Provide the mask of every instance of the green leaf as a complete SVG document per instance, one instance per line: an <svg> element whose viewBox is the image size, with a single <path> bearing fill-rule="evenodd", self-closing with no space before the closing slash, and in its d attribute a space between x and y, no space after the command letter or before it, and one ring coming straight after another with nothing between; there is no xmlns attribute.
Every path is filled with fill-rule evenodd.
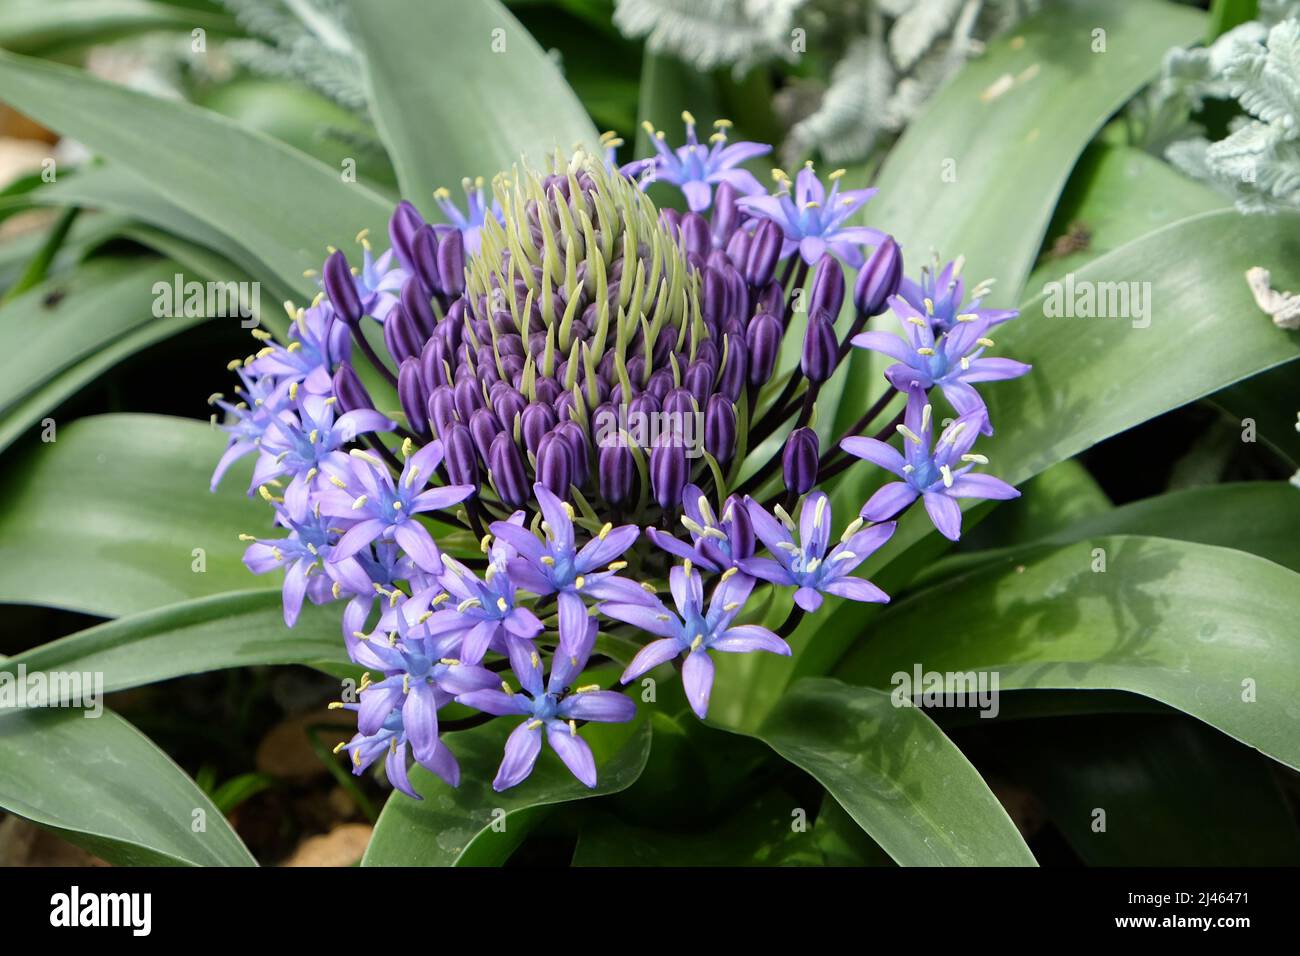
<svg viewBox="0 0 1300 956"><path fill-rule="evenodd" d="M1244 431L1247 418L1254 422L1257 440L1292 466L1300 469L1300 430L1297 417L1300 406L1300 365L1293 363L1252 377L1213 395L1207 400L1233 418L1234 428Z"/></svg>
<svg viewBox="0 0 1300 956"><path fill-rule="evenodd" d="M1033 364L1033 371L1021 379L995 383L982 389L998 432L974 448L992 460L985 470L1017 485L1108 437L1237 381L1300 357L1300 335L1282 331L1257 310L1242 277L1250 265L1262 263L1274 269L1278 287L1300 288L1300 216L1246 217L1232 211L1205 213L1163 228L1092 262L1075 273L1075 288L1104 283L1138 283L1148 307L1149 325L1138 329L1128 318L1067 319L1046 315L1044 296L1023 305L1021 317L995 331L998 352ZM896 575L879 583L887 592L903 584L944 548L922 508L905 514L889 544L865 563L860 573L873 580L891 562L900 561ZM874 610L839 601L796 633L797 674L810 673L838 657ZM751 722L778 694L791 675L774 673L783 660L750 665L770 672L764 679L749 678L744 705L727 703L732 689L714 697L721 714ZM880 470L860 465L847 471L833 491L834 513L844 517L859 510Z"/></svg>
<svg viewBox="0 0 1300 956"><path fill-rule="evenodd" d="M1058 197L1080 153L1105 121L1158 72L1161 57L1168 48L1196 41L1204 30L1205 14L1158 0L1072 0L1058 4L1023 22L969 64L936 95L890 153L879 178L880 197L866 209L871 221L892 232L915 267L933 246L949 258L965 253L969 276L976 281L990 276L998 280L993 298L1014 301L1034 259Z"/></svg>
<svg viewBox="0 0 1300 956"><path fill-rule="evenodd" d="M1095 514L1045 539L1052 544L1066 544L1100 535L1125 534L1161 537L1245 551L1300 573L1300 492L1288 482L1227 483L1188 489L1135 502L1103 514Z"/></svg>
<svg viewBox="0 0 1300 956"><path fill-rule="evenodd" d="M327 244L344 245L363 227L384 235L391 203L360 183L343 181L343 174L263 134L251 132L228 118L184 103L160 99L92 78L84 72L29 58L0 53L0 85L7 103L141 176L164 198L246 248L287 284L302 283L304 269L319 269Z"/></svg>
<svg viewBox="0 0 1300 956"><path fill-rule="evenodd" d="M151 258L136 259L107 257L90 261L69 276L51 278L8 303L0 313L0 410L5 410L54 375L146 323L159 321L152 316L153 283L160 280L170 282L177 266Z"/></svg>
<svg viewBox="0 0 1300 956"><path fill-rule="evenodd" d="M0 673L14 673L22 665L29 674L37 671L88 672L102 674L105 693L209 671L238 667L277 664L327 665L349 663L339 628L339 606L305 606L296 627L288 629L283 618L280 590L254 590L221 594L138 613L86 629L0 661Z"/></svg>
<svg viewBox="0 0 1300 956"><path fill-rule="evenodd" d="M7 466L2 493L7 506L0 515L0 601L61 607L104 616L119 616L208 595L251 587L256 581L241 563L244 547L237 534L270 529L270 515L264 504L245 495L250 466L233 468L215 494L207 491L212 470L224 446L224 434L199 421L148 415L109 415L82 419L58 428L55 442L34 444L24 459ZM204 571L196 571L196 549L203 549Z"/></svg>
<svg viewBox="0 0 1300 956"><path fill-rule="evenodd" d="M1300 216L1249 217L1227 210L1197 215L1159 230L1098 259L1074 273L1074 289L1084 282L1106 290L1112 282L1143 292L1145 316L1131 305L1132 318L1064 318L1053 315L1057 302L1066 298L1068 286L1048 288L1022 308L1022 316L999 333L997 351L1034 364L1030 375L986 389L991 416L999 432L979 449L992 459L991 470L1015 484L1101 440L1232 383L1300 356L1300 335L1284 333L1256 308L1242 276L1250 266L1263 263L1272 268L1279 287L1295 287L1300 277Z"/></svg>
<svg viewBox="0 0 1300 956"><path fill-rule="evenodd" d="M1000 691L1028 688L1117 689L1148 696L1194 716L1292 767L1300 766L1300 724L1293 705L1300 693L1300 646L1291 638L1300 612L1300 574L1244 552L1158 538L1117 536L1096 538L1063 547L1035 548L906 600L873 620L835 674L842 679L872 687L888 687L893 674L920 662L926 671L989 671L999 675ZM1105 571L1096 571L1103 556Z"/></svg>
<svg viewBox="0 0 1300 956"><path fill-rule="evenodd" d="M963 754L918 707L896 705L889 693L825 678L804 678L789 689L757 735L783 757L811 774L885 851L901 865L1035 865L1034 859L1008 815Z"/></svg>
<svg viewBox="0 0 1300 956"><path fill-rule="evenodd" d="M165 199L143 178L120 165L104 164L78 170L76 175L65 176L31 193L29 198L35 203L83 206L125 214L177 237L209 248L270 287L271 294L280 302L294 294L310 298L318 291L315 282L299 274L289 284L279 279L262 260L236 241ZM267 303L279 312L278 303Z"/></svg>
<svg viewBox="0 0 1300 956"><path fill-rule="evenodd" d="M1039 290L1045 282L1059 277L1156 229L1197 214L1229 207L1229 198L1189 178L1155 156L1133 147L1109 146L1098 143L1089 147L1080 158L1053 216L1048 233L1048 246L1025 287ZM1077 237L1086 232L1081 250L1068 243L1056 244L1072 233Z"/></svg>
<svg viewBox="0 0 1300 956"><path fill-rule="evenodd" d="M1260 482L1216 484L1164 494L1082 517L1067 527L1032 538L1024 537L1013 546L947 556L926 570L916 584L939 582L1012 554L1027 543L1064 545L1102 535L1127 534L1175 539L1245 551L1300 573L1300 514L1296 510L1298 491L1287 482Z"/></svg>
<svg viewBox="0 0 1300 956"><path fill-rule="evenodd" d="M0 807L59 833L70 841L118 865L162 865L251 866L257 863L208 797L166 755L129 723L109 710L94 719L66 709L8 711L0 716ZM198 819L204 822L202 833L193 829Z"/></svg>
<svg viewBox="0 0 1300 956"><path fill-rule="evenodd" d="M962 549L995 547L1005 545L1022 545L1072 527L1085 519L1111 511L1114 507L1104 492L1084 466L1074 459L1068 459L1054 465L1028 480L1021 489L1021 497L994 509L990 515L962 536Z"/></svg>
<svg viewBox="0 0 1300 956"><path fill-rule="evenodd" d="M126 334L74 365L59 372L5 410L0 426L0 451L4 450L46 414L55 410L61 403L101 377L106 372L136 353L204 321L207 317L185 317L162 322L151 322Z"/></svg>
<svg viewBox="0 0 1300 956"><path fill-rule="evenodd" d="M1205 14L1158 0L1069 0L1028 18L971 62L935 96L894 147L879 175L880 196L865 208L869 222L894 234L913 274L935 249L949 260L965 254L968 281L997 280L987 304L1005 306L1017 302L1060 194L1081 152L1105 120L1157 74L1165 50L1193 42L1204 32ZM868 394L852 388L836 410L824 405L823 412L835 412L837 433L848 427L875 397L878 379L870 375L871 359L859 350L848 364L850 381L868 383ZM1098 30L1104 31L1105 52L1094 52Z"/></svg>
<svg viewBox="0 0 1300 956"><path fill-rule="evenodd" d="M0 14L0 46L19 52L31 52L57 46L85 42L101 43L114 38L151 31L169 29L187 33L197 28L217 32L234 33L235 25L229 18L179 5L145 0L8 0Z"/></svg>
<svg viewBox="0 0 1300 956"><path fill-rule="evenodd" d="M460 787L454 789L418 766L411 768L412 785L424 797L420 802L395 792L385 805L361 865L368 866L498 865L506 860L540 819L542 807L620 792L635 783L647 761L651 745L650 725L642 707L635 720L626 724L587 724L580 732L595 753L599 786L591 791L579 783L546 745L533 773L525 782L498 794L490 788L503 754L504 741L517 722L499 718L480 728L451 735L446 740L462 766Z"/></svg>
<svg viewBox="0 0 1300 956"><path fill-rule="evenodd" d="M511 168L524 153L535 166L559 147L567 153L579 142L595 150L598 135L582 106L567 85L555 64L504 6L494 0L389 0L382 4L353 0L351 8L361 46L365 53L371 109L395 167L403 194L429 216L435 209L430 197L432 189L477 176L488 178Z"/></svg>
<svg viewBox="0 0 1300 956"><path fill-rule="evenodd" d="M1257 754L1197 722L1171 715L1139 716L1128 714L1023 722L1000 728L994 739L1007 772L1043 802L1048 815L1086 864L1096 866L1293 866L1300 862L1300 834L1275 774L1275 768ZM1097 808L1105 809L1105 831L1094 830Z"/></svg>

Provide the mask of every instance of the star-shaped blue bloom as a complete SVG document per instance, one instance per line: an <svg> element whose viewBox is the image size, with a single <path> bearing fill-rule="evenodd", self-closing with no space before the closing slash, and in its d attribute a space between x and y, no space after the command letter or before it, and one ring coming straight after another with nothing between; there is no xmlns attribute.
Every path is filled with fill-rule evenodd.
<svg viewBox="0 0 1300 956"><path fill-rule="evenodd" d="M345 473L348 467L347 454L340 450L363 433L393 431L397 424L373 409L356 409L335 418L336 400L306 393L301 396L296 408L285 410L271 421L259 444L260 455L253 472L250 493L259 486L287 475L293 477L285 491L286 502L304 502L312 488L323 485L328 478L322 469L328 465L331 473Z"/></svg>
<svg viewBox="0 0 1300 956"><path fill-rule="evenodd" d="M646 601L649 597L640 585L617 575L624 565L618 561L639 536L639 530L634 524L615 527L607 523L596 536L579 549L576 542L572 506L561 500L542 484L536 483L534 490L544 521L545 540L540 539L530 531L513 522L496 522L491 525L492 533L513 548L517 555L508 564L511 579L521 588L539 596L557 594L561 643L564 647L582 639L587 629L586 600Z"/></svg>
<svg viewBox="0 0 1300 956"><path fill-rule="evenodd" d="M789 180L781 174L781 192L771 196L747 196L737 200L738 206L752 215L773 220L781 227L784 236L783 257L797 250L808 265L816 265L828 249L845 264L852 268L860 268L865 260L862 245L877 246L887 238L887 233L869 227L844 225L878 190L874 188L840 192L840 179L843 169L830 174L832 185L828 193L810 163L797 174L792 195Z"/></svg>
<svg viewBox="0 0 1300 956"><path fill-rule="evenodd" d="M805 498L798 527L799 543L793 541L794 524L783 511L778 511L781 521L773 517L756 501L747 497L746 504L756 535L767 548L772 558L753 557L740 562L742 571L777 585L795 586L794 601L803 611L814 612L822 605L824 593L860 602L887 603L889 596L868 581L851 573L890 538L896 528L893 522L878 524L862 530L860 520L850 525L837 545L827 554L832 525L830 502L825 492L814 491Z"/></svg>
<svg viewBox="0 0 1300 956"><path fill-rule="evenodd" d="M852 455L870 461L900 477L901 481L887 483L875 492L862 509L861 516L868 521L882 521L896 515L918 498L922 498L927 512L939 532L954 542L960 537L961 511L955 499L972 498L1005 500L1018 497L1020 493L1008 483L990 475L971 473L975 464L988 462L984 456L969 453L986 417L983 409L961 416L944 430L932 450L933 414L924 391L919 385L910 389L904 421L897 429L904 438L904 453L874 438L852 437L841 442L841 447Z"/></svg>
<svg viewBox="0 0 1300 956"><path fill-rule="evenodd" d="M754 536L748 514L741 500L735 496L728 498L719 517L699 487L688 483L682 494L683 514L680 520L691 536L692 544L688 545L673 536L652 527L646 529L647 535L657 547L675 556L689 559L704 570L715 573L734 567L738 561L751 556L754 550Z"/></svg>
<svg viewBox="0 0 1300 956"><path fill-rule="evenodd" d="M748 142L727 143L727 131L731 124L724 120L718 120L708 145L699 142L694 117L684 111L682 115L686 131L686 143L675 150L667 145L663 133L655 130L648 122L644 124L657 153L649 177L651 181L670 182L681 189L692 212L702 212L712 205L713 186L726 181L741 195L748 196L763 192L763 188L754 175L740 165L747 161L767 154L773 149L770 145Z"/></svg>
<svg viewBox="0 0 1300 956"><path fill-rule="evenodd" d="M854 346L884 353L898 361L885 370L885 375L894 387L906 393L914 384L927 391L937 385L959 415L984 414L979 426L985 434L993 434L984 402L972 383L1010 379L1027 374L1032 366L1009 359L983 357L984 350L994 344L986 335L993 320L964 313L955 319L951 328L937 336L930 318L897 294L888 300L902 326L903 338L881 331L865 331L851 339Z"/></svg>
<svg viewBox="0 0 1300 956"><path fill-rule="evenodd" d="M501 690L478 690L459 695L456 701L496 716L520 715L526 718L507 738L503 759L492 785L499 792L517 785L531 773L541 749L543 728L552 748L578 780L590 789L597 785L595 761L589 746L578 735L577 721L626 722L635 716L635 703L621 692L599 690L599 685L569 686L585 667L596 637L596 622L589 620L584 639L566 653L555 654L550 675L543 683L543 665L536 651L515 644L510 653L511 667L521 685L523 692L513 693L506 684Z"/></svg>
<svg viewBox="0 0 1300 956"><path fill-rule="evenodd" d="M441 555L429 531L415 517L418 513L446 508L465 500L476 491L473 485L451 485L424 489L444 457L442 443L435 439L407 457L399 477L395 480L384 463L368 452L354 449L350 454L349 467L343 474L330 474L332 486L316 493L322 513L355 522L335 546L335 560L352 556L378 538L393 538L418 566L430 573L440 573L442 569Z"/></svg>
<svg viewBox="0 0 1300 956"><path fill-rule="evenodd" d="M465 254L474 254L479 251L481 243L481 230L489 215L504 224L504 215L499 203L494 197L489 203L485 181L480 177L472 180L467 178L461 182L466 196L466 212L462 212L451 199L450 191L440 187L434 194L435 199L451 225L438 225L433 228L440 238L451 229L459 230L463 237Z"/></svg>
<svg viewBox="0 0 1300 956"><path fill-rule="evenodd" d="M599 605L598 610L611 618L628 623L661 638L646 645L634 658L620 678L625 684L661 664L685 654L681 675L686 695L693 710L701 719L707 715L715 668L708 651L743 653L760 650L787 656L792 652L786 642L768 629L755 625L731 626L752 591L755 579L733 568L721 574L706 611L701 574L687 562L670 570L670 589L678 613L673 615L660 600L651 605L610 602Z"/></svg>
<svg viewBox="0 0 1300 956"><path fill-rule="evenodd" d="M256 354L249 368L259 375L274 376L277 383L286 387L292 383L299 383L310 393L324 395L332 394L332 374L338 363L349 360L351 353L350 332L345 323L336 320L332 306L323 298L317 305L298 310L289 328L289 345L283 345L270 339L269 335L261 330L254 330L254 336L268 343Z"/></svg>
<svg viewBox="0 0 1300 956"><path fill-rule="evenodd" d="M502 653L514 653L516 643L532 651L531 641L543 630L543 624L532 611L516 602L516 586L511 572L490 564L482 581L471 570L452 558L443 557L443 573L438 576L438 582L450 597L453 606L434 612L424 625L428 633L435 636L456 635L462 642L457 656L466 663L478 664L489 649Z"/></svg>
<svg viewBox="0 0 1300 956"><path fill-rule="evenodd" d="M998 310L981 308L981 302L991 289L993 280L985 280L972 289L970 302L963 302L966 293L964 280L961 275L964 264L964 256L940 267L937 255L932 264L922 267L922 277L919 283L906 277L901 278L898 294L920 314L928 315L936 333L948 332L954 326L960 316L973 316L977 319L987 321L989 328L1018 316L1018 310Z"/></svg>

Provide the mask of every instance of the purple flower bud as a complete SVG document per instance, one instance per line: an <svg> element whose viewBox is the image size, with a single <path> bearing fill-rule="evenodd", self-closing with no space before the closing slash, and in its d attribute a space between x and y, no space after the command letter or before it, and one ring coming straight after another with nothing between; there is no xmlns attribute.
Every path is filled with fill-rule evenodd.
<svg viewBox="0 0 1300 956"><path fill-rule="evenodd" d="M567 498L573 475L573 466L570 448L562 437L552 432L544 436L539 443L537 454L537 470L538 480L561 499Z"/></svg>
<svg viewBox="0 0 1300 956"><path fill-rule="evenodd" d="M823 383L834 373L838 348L838 340L830 319L821 314L812 314L809 318L801 358L801 370L810 383Z"/></svg>
<svg viewBox="0 0 1300 956"><path fill-rule="evenodd" d="M484 403L479 379L471 377L462 379L455 384L454 389L455 406L461 422L468 422L474 411L482 407Z"/></svg>
<svg viewBox="0 0 1300 956"><path fill-rule="evenodd" d="M752 242L752 234L742 229L737 229L729 240L725 250L729 260L737 271L743 282L745 268Z"/></svg>
<svg viewBox="0 0 1300 956"><path fill-rule="evenodd" d="M564 389L555 379L539 375L535 382L535 390L536 400L545 404L553 406L560 395L564 394Z"/></svg>
<svg viewBox="0 0 1300 956"><path fill-rule="evenodd" d="M675 385L671 370L664 368L653 373L646 385L645 393L653 396L662 401ZM632 370L629 368L629 377ZM631 381L636 382L635 377Z"/></svg>
<svg viewBox="0 0 1300 956"><path fill-rule="evenodd" d="M708 223L700 214L691 212L682 216L680 223L682 246L688 253L694 253L702 256L707 255L711 248L711 240Z"/></svg>
<svg viewBox="0 0 1300 956"><path fill-rule="evenodd" d="M422 376L425 382L430 388L449 384L446 362L447 351L444 342L441 337L434 336L427 341L421 353L420 359Z"/></svg>
<svg viewBox="0 0 1300 956"><path fill-rule="evenodd" d="M771 219L763 219L755 230L752 242L748 250L744 268L745 279L752 288L762 288L771 282L784 241L784 235L779 225Z"/></svg>
<svg viewBox="0 0 1300 956"><path fill-rule="evenodd" d="M725 247L739 223L740 213L736 203L737 191L730 183L724 181L718 185L715 193L711 227L713 245L717 248Z"/></svg>
<svg viewBox="0 0 1300 956"><path fill-rule="evenodd" d="M611 504L617 505L627 501L631 493L635 472L635 464L630 449L620 444L612 444L600 449L598 464L598 481L600 493L605 500Z"/></svg>
<svg viewBox="0 0 1300 956"><path fill-rule="evenodd" d="M586 437L583 428L574 421L560 421L554 430L554 434L564 441L570 452L570 459L573 467L572 478L572 483L580 487L585 484L589 471L589 457Z"/></svg>
<svg viewBox="0 0 1300 956"><path fill-rule="evenodd" d="M685 388L674 388L664 396L662 403L662 411L681 420L695 413L697 407L691 392Z"/></svg>
<svg viewBox="0 0 1300 956"><path fill-rule="evenodd" d="M362 409L369 410L374 408L373 402L351 365L343 361L333 376L333 392L336 397L340 413Z"/></svg>
<svg viewBox="0 0 1300 956"><path fill-rule="evenodd" d="M875 316L885 311L888 298L897 292L903 275L903 261L901 251L892 237L888 237L881 245L876 248L859 273L854 292L854 304L859 313L868 316Z"/></svg>
<svg viewBox="0 0 1300 956"><path fill-rule="evenodd" d="M738 400L744 388L748 366L748 352L743 337L735 334L727 334L725 338L726 346L725 356L718 385L718 392L733 402Z"/></svg>
<svg viewBox="0 0 1300 956"><path fill-rule="evenodd" d="M755 553L756 542L751 519L743 502L738 496L732 495L725 504L722 513L723 521L729 523L728 534L732 561L738 561L751 557Z"/></svg>
<svg viewBox="0 0 1300 956"><path fill-rule="evenodd" d="M661 435L660 442L651 451L649 468L651 484L655 499L663 510L675 510L680 508L682 493L688 478L688 463L679 436L674 433Z"/></svg>
<svg viewBox="0 0 1300 956"><path fill-rule="evenodd" d="M537 402L532 402L523 409L521 417L521 431L525 447L530 452L537 456L542 438L557 424L557 418L551 407ZM567 484L564 489L567 493Z"/></svg>
<svg viewBox="0 0 1300 956"><path fill-rule="evenodd" d="M416 330L410 316L400 303L389 312L383 324L382 330L386 347L397 363L419 355L423 344L423 339Z"/></svg>
<svg viewBox="0 0 1300 956"><path fill-rule="evenodd" d="M350 326L355 326L363 316L363 309L347 259L342 251L336 250L326 259L323 270L323 282L326 294L339 318Z"/></svg>
<svg viewBox="0 0 1300 956"><path fill-rule="evenodd" d="M807 426L793 431L788 438L782 457L783 475L787 489L798 496L810 491L816 482L819 460L819 442L815 431Z"/></svg>
<svg viewBox="0 0 1300 956"><path fill-rule="evenodd" d="M706 268L703 273L701 304L702 314L707 323L720 323L725 316L727 296L727 286L725 278L719 270L711 268Z"/></svg>
<svg viewBox="0 0 1300 956"><path fill-rule="evenodd" d="M420 372L418 359L412 357L404 360L399 367L397 390L400 404L411 430L422 437L429 436L427 415L428 398Z"/></svg>
<svg viewBox="0 0 1300 956"><path fill-rule="evenodd" d="M559 395L552 407L554 408L558 422L565 422L571 420L575 403L574 395L570 392L566 392Z"/></svg>
<svg viewBox="0 0 1300 956"><path fill-rule="evenodd" d="M487 408L483 408L476 411L471 417L468 427L476 449L481 459L486 463L489 459L489 452L492 442L502 430L501 426L493 412Z"/></svg>
<svg viewBox="0 0 1300 956"><path fill-rule="evenodd" d="M488 459L490 476L499 496L509 507L516 508L522 506L531 496L522 457L517 447L505 431L497 435L490 446Z"/></svg>
<svg viewBox="0 0 1300 956"><path fill-rule="evenodd" d="M412 242L415 234L424 224L424 220L410 201L403 200L398 203L389 222L389 233L391 244L402 267L409 271L413 270L413 259Z"/></svg>
<svg viewBox="0 0 1300 956"><path fill-rule="evenodd" d="M640 418L649 421L649 416L656 414L662 409L661 401L651 393L644 393L637 396L627 405L629 423Z"/></svg>
<svg viewBox="0 0 1300 956"><path fill-rule="evenodd" d="M706 402L713 389L715 370L713 365L707 361L698 359L689 365L683 378L684 387L694 396L698 405L702 407Z"/></svg>
<svg viewBox="0 0 1300 956"><path fill-rule="evenodd" d="M755 313L763 312L771 314L782 320L783 326L786 306L785 294L780 284L774 280L759 292L755 306Z"/></svg>
<svg viewBox="0 0 1300 956"><path fill-rule="evenodd" d="M492 395L492 404L500 423L508 429L513 429L513 423L516 415L522 414L528 402L518 390L508 385L503 385L501 389L493 388Z"/></svg>
<svg viewBox="0 0 1300 956"><path fill-rule="evenodd" d="M439 292L441 284L438 261L439 242L432 226L425 224L417 230L411 244L411 252L413 259L411 270L423 289L426 298L431 298Z"/></svg>
<svg viewBox="0 0 1300 956"><path fill-rule="evenodd" d="M476 485L478 481L478 463L472 435L465 425L458 423L452 425L443 439L445 454L444 462L451 483Z"/></svg>
<svg viewBox="0 0 1300 956"><path fill-rule="evenodd" d="M438 323L437 330L444 338L450 352L454 352L460 345L463 337L465 304L464 299L457 299L449 308L443 319Z"/></svg>
<svg viewBox="0 0 1300 956"><path fill-rule="evenodd" d="M459 230L452 230L445 233L437 247L437 271L445 294L452 297L461 295L465 289L464 275L465 261L463 237Z"/></svg>
<svg viewBox="0 0 1300 956"><path fill-rule="evenodd" d="M445 435L453 423L457 422L456 415L454 394L452 387L448 385L442 385L431 390L428 406L428 415L437 436Z"/></svg>
<svg viewBox="0 0 1300 956"><path fill-rule="evenodd" d="M833 323L839 315L845 295L845 281L842 268L838 260L832 255L828 253L823 255L819 262L810 293L808 311L810 315L823 315Z"/></svg>
<svg viewBox="0 0 1300 956"><path fill-rule="evenodd" d="M729 462L735 449L736 435L736 414L732 402L721 395L714 395L709 399L705 416L705 433L704 440L705 448L719 463Z"/></svg>
<svg viewBox="0 0 1300 956"><path fill-rule="evenodd" d="M746 343L749 355L748 381L751 385L760 386L766 383L773 373L780 350L783 331L780 319L769 313L759 313L749 324Z"/></svg>
<svg viewBox="0 0 1300 956"><path fill-rule="evenodd" d="M437 318L431 305L430 294L425 292L421 282L415 278L409 278L403 285L400 295L400 302L412 321L421 338L426 340L433 335L437 324Z"/></svg>

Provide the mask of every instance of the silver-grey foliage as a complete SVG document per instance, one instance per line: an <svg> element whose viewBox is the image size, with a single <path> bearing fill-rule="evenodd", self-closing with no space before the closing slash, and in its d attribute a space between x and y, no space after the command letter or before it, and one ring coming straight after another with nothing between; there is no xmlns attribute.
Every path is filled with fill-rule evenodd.
<svg viewBox="0 0 1300 956"><path fill-rule="evenodd" d="M1171 50L1165 57L1161 79L1145 104L1144 145L1164 154L1177 168L1233 196L1240 211L1253 213L1300 207L1300 19L1300 0L1260 0L1259 20L1247 22L1222 35L1208 47ZM1236 99L1246 114L1231 121L1227 137L1213 143L1189 118L1208 99Z"/></svg>

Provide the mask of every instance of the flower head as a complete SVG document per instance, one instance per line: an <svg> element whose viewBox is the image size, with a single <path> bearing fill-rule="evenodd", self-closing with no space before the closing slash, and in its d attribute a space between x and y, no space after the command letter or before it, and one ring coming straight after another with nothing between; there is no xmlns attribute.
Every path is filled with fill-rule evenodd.
<svg viewBox="0 0 1300 956"><path fill-rule="evenodd" d="M779 170L773 171L781 188L777 195L769 196L747 196L736 201L744 211L778 223L784 236L783 257L797 250L806 264L814 266L828 250L852 268L859 268L865 260L862 245L878 245L886 239L886 234L870 227L845 225L878 190L874 188L840 191L840 180L845 170L836 170L829 175L832 185L828 192L809 163L797 175L793 187L787 176Z"/></svg>
<svg viewBox="0 0 1300 956"><path fill-rule="evenodd" d="M902 325L903 338L879 331L863 332L852 339L852 345L880 352L896 359L897 363L886 369L885 375L894 387L906 393L914 384L925 390L938 386L960 415L985 413L979 425L985 434L993 434L983 400L973 387L973 383L1017 378L1031 370L1029 365L1005 358L982 357L985 350L995 343L985 335L994 320L968 313L958 316L947 330L936 335L934 322L897 294L888 301Z"/></svg>
<svg viewBox="0 0 1300 956"><path fill-rule="evenodd" d="M919 283L903 276L897 293L919 314L928 316L936 334L950 331L961 317L972 316L977 320L986 322L988 328L1017 317L1018 310L985 309L981 307L982 300L992 289L993 279L984 280L971 289L969 301L965 301L965 282L961 275L965 261L963 256L941 266L937 254L931 264L922 267L922 277Z"/></svg>
<svg viewBox="0 0 1300 956"><path fill-rule="evenodd" d="M733 626L733 622L751 593L755 580L733 568L721 574L706 610L701 574L688 562L670 570L670 588L677 610L675 615L660 602L650 606L612 602L602 604L597 608L607 616L633 625L660 638L646 645L633 659L619 680L625 684L655 667L685 654L682 672L684 688L691 707L701 719L707 715L715 668L708 652L742 653L760 650L787 656L791 653L789 646L771 630L755 625Z"/></svg>
<svg viewBox="0 0 1300 956"><path fill-rule="evenodd" d="M728 143L727 131L731 124L724 120L715 121L715 132L710 136L708 145L698 142L695 118L688 111L682 114L686 132L686 143L674 150L666 144L664 133L656 130L648 121L644 126L656 151L651 178L655 181L670 182L681 189L692 212L698 213L708 209L713 202L713 185L727 183L740 194L747 196L762 192L763 188L754 175L740 166L744 162L771 153L772 146L750 142Z"/></svg>
<svg viewBox="0 0 1300 956"><path fill-rule="evenodd" d="M970 453L986 414L982 409L960 417L946 428L932 448L933 413L923 388L917 384L910 389L904 422L897 429L904 438L904 453L900 453L890 445L872 438L852 437L841 442L843 449L856 457L870 461L903 479L883 485L862 508L861 516L868 521L881 521L893 517L920 497L937 530L952 541L960 537L961 512L955 498L1008 499L1018 497L1020 492L1006 482L989 475L972 473L973 465L987 463L985 456Z"/></svg>
<svg viewBox="0 0 1300 956"><path fill-rule="evenodd" d="M571 686L572 681L585 669L595 639L596 623L591 621L584 642L553 658L550 676L543 680L543 665L538 653L511 652L511 668L523 689L515 693L506 684L499 690L477 690L458 696L458 702L497 716L519 715L525 718L507 738L503 760L492 786L499 792L515 786L531 774L541 748L543 729L550 745L576 778L588 788L596 788L597 772L591 748L578 734L578 722L626 722L635 716L635 704L622 693L600 689L599 685Z"/></svg>
<svg viewBox="0 0 1300 956"><path fill-rule="evenodd" d="M647 534L657 547L674 556L689 559L704 570L716 573L735 567L736 563L753 555L755 544L754 534L748 513L736 495L728 498L719 517L709 503L708 498L697 485L688 484L683 493L683 512L680 521L691 537L690 546L659 529L647 528Z"/></svg>
<svg viewBox="0 0 1300 956"><path fill-rule="evenodd" d="M863 529L861 519L850 524L837 545L827 554L832 524L830 501L825 493L818 491L805 497L798 527L799 543L794 543L795 524L778 504L776 519L751 498L745 502L756 534L774 558L750 558L740 562L741 569L751 575L778 585L795 586L794 601L803 610L813 612L821 606L823 593L861 602L887 603L889 596L865 579L854 576L852 572L891 537L895 528L892 521Z"/></svg>

